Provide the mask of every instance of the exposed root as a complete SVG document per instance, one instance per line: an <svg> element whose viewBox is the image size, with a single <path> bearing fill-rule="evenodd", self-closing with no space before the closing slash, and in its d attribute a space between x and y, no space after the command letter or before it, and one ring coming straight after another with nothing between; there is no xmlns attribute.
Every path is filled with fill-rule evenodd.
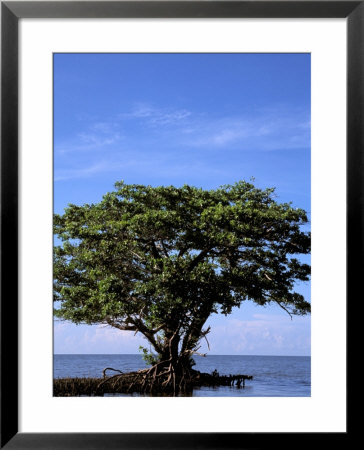
<svg viewBox="0 0 364 450"><path fill-rule="evenodd" d="M103 372L103 378L106 378L106 371L110 370L112 371L119 372L120 374L124 373L120 370L108 367L104 369L103 368L102 374Z"/></svg>
<svg viewBox="0 0 364 450"><path fill-rule="evenodd" d="M164 360L163 364L159 363L148 369L144 369L137 372L121 373L105 378L76 378L54 379L54 396L78 396L82 395L93 396L102 396L107 393L115 394L120 393L136 393L155 396L163 395L170 396L187 396L192 395L193 389L205 386L228 386L236 388L245 388L245 380L252 380L253 376L243 375L233 375L225 376L219 375L216 370L211 374L203 373L187 368L178 372L174 366L170 363L167 367Z"/></svg>

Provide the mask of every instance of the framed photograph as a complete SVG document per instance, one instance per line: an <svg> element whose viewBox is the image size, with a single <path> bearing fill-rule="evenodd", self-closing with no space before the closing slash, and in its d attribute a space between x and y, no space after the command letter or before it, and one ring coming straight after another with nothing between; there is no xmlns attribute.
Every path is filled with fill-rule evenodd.
<svg viewBox="0 0 364 450"><path fill-rule="evenodd" d="M1 448L259 448L277 440L280 444L332 437L348 444L347 381L348 360L347 303L356 293L362 275L363 115L363 39L364 7L362 2L189 1L1 2L2 107L1 120Z"/></svg>

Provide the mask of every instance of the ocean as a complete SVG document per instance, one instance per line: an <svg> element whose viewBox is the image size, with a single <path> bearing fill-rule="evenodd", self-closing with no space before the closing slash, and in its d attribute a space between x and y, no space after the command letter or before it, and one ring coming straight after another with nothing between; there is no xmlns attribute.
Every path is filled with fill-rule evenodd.
<svg viewBox="0 0 364 450"><path fill-rule="evenodd" d="M304 356L252 356L230 355L207 355L206 357L194 356L195 364L194 369L204 372L211 373L215 370L221 375L239 374L252 375L254 379L245 381L245 388L227 387L228 386L198 388L193 391L193 396L200 396L257 397L309 397L311 393L311 358ZM126 372L138 370L147 367L141 355L120 354L102 355L84 354L80 355L56 354L54 358L54 378L77 377L102 377L103 368L110 367ZM138 396L138 394L118 394L118 396ZM109 376L116 373L108 371Z"/></svg>

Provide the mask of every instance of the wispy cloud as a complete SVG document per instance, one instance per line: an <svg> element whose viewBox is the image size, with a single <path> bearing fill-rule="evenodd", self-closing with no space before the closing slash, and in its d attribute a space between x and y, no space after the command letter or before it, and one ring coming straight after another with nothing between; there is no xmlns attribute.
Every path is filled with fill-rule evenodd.
<svg viewBox="0 0 364 450"><path fill-rule="evenodd" d="M178 144L191 147L215 147L238 146L243 149L252 149L267 150L305 148L310 147L310 122L309 113L302 110L294 109L280 105L275 108L252 111L248 114L213 115L200 111L190 111L186 109L166 108L161 108L145 103L141 103L133 106L129 112L122 113L118 117L122 123L126 120L130 123L135 122L135 127L140 129L145 137L149 133L154 136L158 134L159 141L168 140L174 145Z"/></svg>
<svg viewBox="0 0 364 450"><path fill-rule="evenodd" d="M310 147L310 127L306 117L294 116L296 117L290 117L281 113L281 115L270 115L260 114L250 117L239 117L235 116L201 121L198 128L193 131L189 129L187 133L189 136L188 141L189 145L197 147L213 146L214 147L234 146L238 145L241 149L253 149L267 151L267 150L305 148Z"/></svg>
<svg viewBox="0 0 364 450"><path fill-rule="evenodd" d="M146 177L159 179L161 183L166 179L183 177L187 183L194 176L201 180L211 178L226 180L228 175L241 178L241 151L261 151L290 150L310 147L310 118L302 111L281 107L267 111L254 111L250 116L244 115L219 116L173 108L160 108L146 104L133 105L130 110L106 121L94 121L69 139L69 144L57 144L55 155L56 168L55 181L61 181L86 178L104 173L118 172L118 178L127 179L130 173L134 179ZM244 170L249 176L253 175L249 167L249 163L245 161ZM229 153L229 165L225 156Z"/></svg>
<svg viewBox="0 0 364 450"><path fill-rule="evenodd" d="M297 354L306 355L310 355L310 333L309 318L295 316L293 320L283 315L255 314L251 320L242 320L230 318L225 320L223 325L212 326L212 330L209 337L211 352L217 354L264 354L287 355Z"/></svg>
<svg viewBox="0 0 364 450"><path fill-rule="evenodd" d="M150 125L168 125L179 124L189 117L191 116L191 112L186 109L181 109L170 107L165 108L161 107L157 107L150 105L146 103L136 103L129 112L121 113L118 117L123 120L124 119L137 119L142 120L146 123Z"/></svg>
<svg viewBox="0 0 364 450"><path fill-rule="evenodd" d="M58 155L63 155L76 152L86 152L92 150L104 150L104 149L118 143L122 140L122 136L119 124L115 122L96 122L90 124L86 129L79 132L67 140L67 142L56 142L55 151Z"/></svg>
<svg viewBox="0 0 364 450"><path fill-rule="evenodd" d="M113 134L116 131L114 130L119 128L119 124L118 123L114 121L115 122L96 122L91 125L89 127L92 131L99 132L106 134L111 133Z"/></svg>
<svg viewBox="0 0 364 450"><path fill-rule="evenodd" d="M92 165L80 168L65 169L56 171L54 178L54 181L63 181L72 179L87 178L94 175L102 173L114 171L120 169L121 164L116 164L112 161L101 161L101 162L93 164Z"/></svg>
<svg viewBox="0 0 364 450"><path fill-rule="evenodd" d="M116 142L120 139L120 134L118 133L113 133L107 136L101 136L94 133L79 133L78 136L79 140L85 144L84 148L88 149L92 148L101 147L108 145L110 145Z"/></svg>
<svg viewBox="0 0 364 450"><path fill-rule="evenodd" d="M122 331L101 325L96 325L92 326L86 325L80 325L76 326L68 322L56 322L54 326L54 353L66 353L70 354L85 353L138 353L139 345L148 346L145 339L141 336L127 331Z"/></svg>
<svg viewBox="0 0 364 450"><path fill-rule="evenodd" d="M200 351L210 354L241 354L252 355L256 354L267 355L310 355L310 327L307 318L295 317L293 321L284 316L264 314L257 314L250 320L242 320L231 318L224 318L223 324L212 326L211 332L208 336L210 351L205 341L201 341L202 346ZM102 325L89 326L83 325L75 326L67 322L56 322L54 328L54 343L55 353L138 353L139 345L148 346L147 342L141 335L115 329Z"/></svg>
<svg viewBox="0 0 364 450"><path fill-rule="evenodd" d="M169 157L164 151L148 153L147 151L135 154L131 151L123 151L118 154L111 154L108 160L104 160L83 166L81 161L76 164L82 166L77 168L58 168L55 172L54 181L59 182L71 180L82 179L110 173L117 173L117 179L128 179L129 174L133 173L133 178L138 177L142 179L147 176L155 176L161 181L173 178L188 177L210 178L230 174L229 170L223 167L215 167L201 161L193 161L193 163L186 161L186 157L179 159Z"/></svg>
<svg viewBox="0 0 364 450"><path fill-rule="evenodd" d="M179 146L186 148L218 148L267 151L306 148L310 148L310 122L309 113L280 106L275 109L254 111L249 114L238 114L226 116L218 116L202 112L192 112L186 109L181 109L170 107L159 107L145 103L137 103L128 111L121 113L109 121L92 122L86 129L80 131L66 142L56 142L55 149L57 154L61 156L69 153L93 151L103 151L112 149L116 146L120 149L122 145L137 148L146 144L175 148Z"/></svg>

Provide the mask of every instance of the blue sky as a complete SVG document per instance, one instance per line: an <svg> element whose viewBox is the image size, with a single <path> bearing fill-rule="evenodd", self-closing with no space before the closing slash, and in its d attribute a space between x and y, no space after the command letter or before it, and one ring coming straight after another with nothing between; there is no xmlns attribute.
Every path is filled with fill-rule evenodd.
<svg viewBox="0 0 364 450"><path fill-rule="evenodd" d="M208 189L254 177L257 187L276 187L277 201L289 201L310 213L310 54L54 54L54 211L61 214L68 203L82 204L100 201L103 194L113 189L114 181L123 180L127 183L180 186L186 183ZM277 306L260 307L245 301L231 316L213 316L208 322L212 329L209 336L210 354L310 355L310 317L291 317ZM145 345L146 341L130 332L122 332L101 326L79 326L57 321L54 328L54 353L138 353L138 345ZM299 285L300 291L310 300L310 284ZM205 342L201 351L207 350Z"/></svg>

